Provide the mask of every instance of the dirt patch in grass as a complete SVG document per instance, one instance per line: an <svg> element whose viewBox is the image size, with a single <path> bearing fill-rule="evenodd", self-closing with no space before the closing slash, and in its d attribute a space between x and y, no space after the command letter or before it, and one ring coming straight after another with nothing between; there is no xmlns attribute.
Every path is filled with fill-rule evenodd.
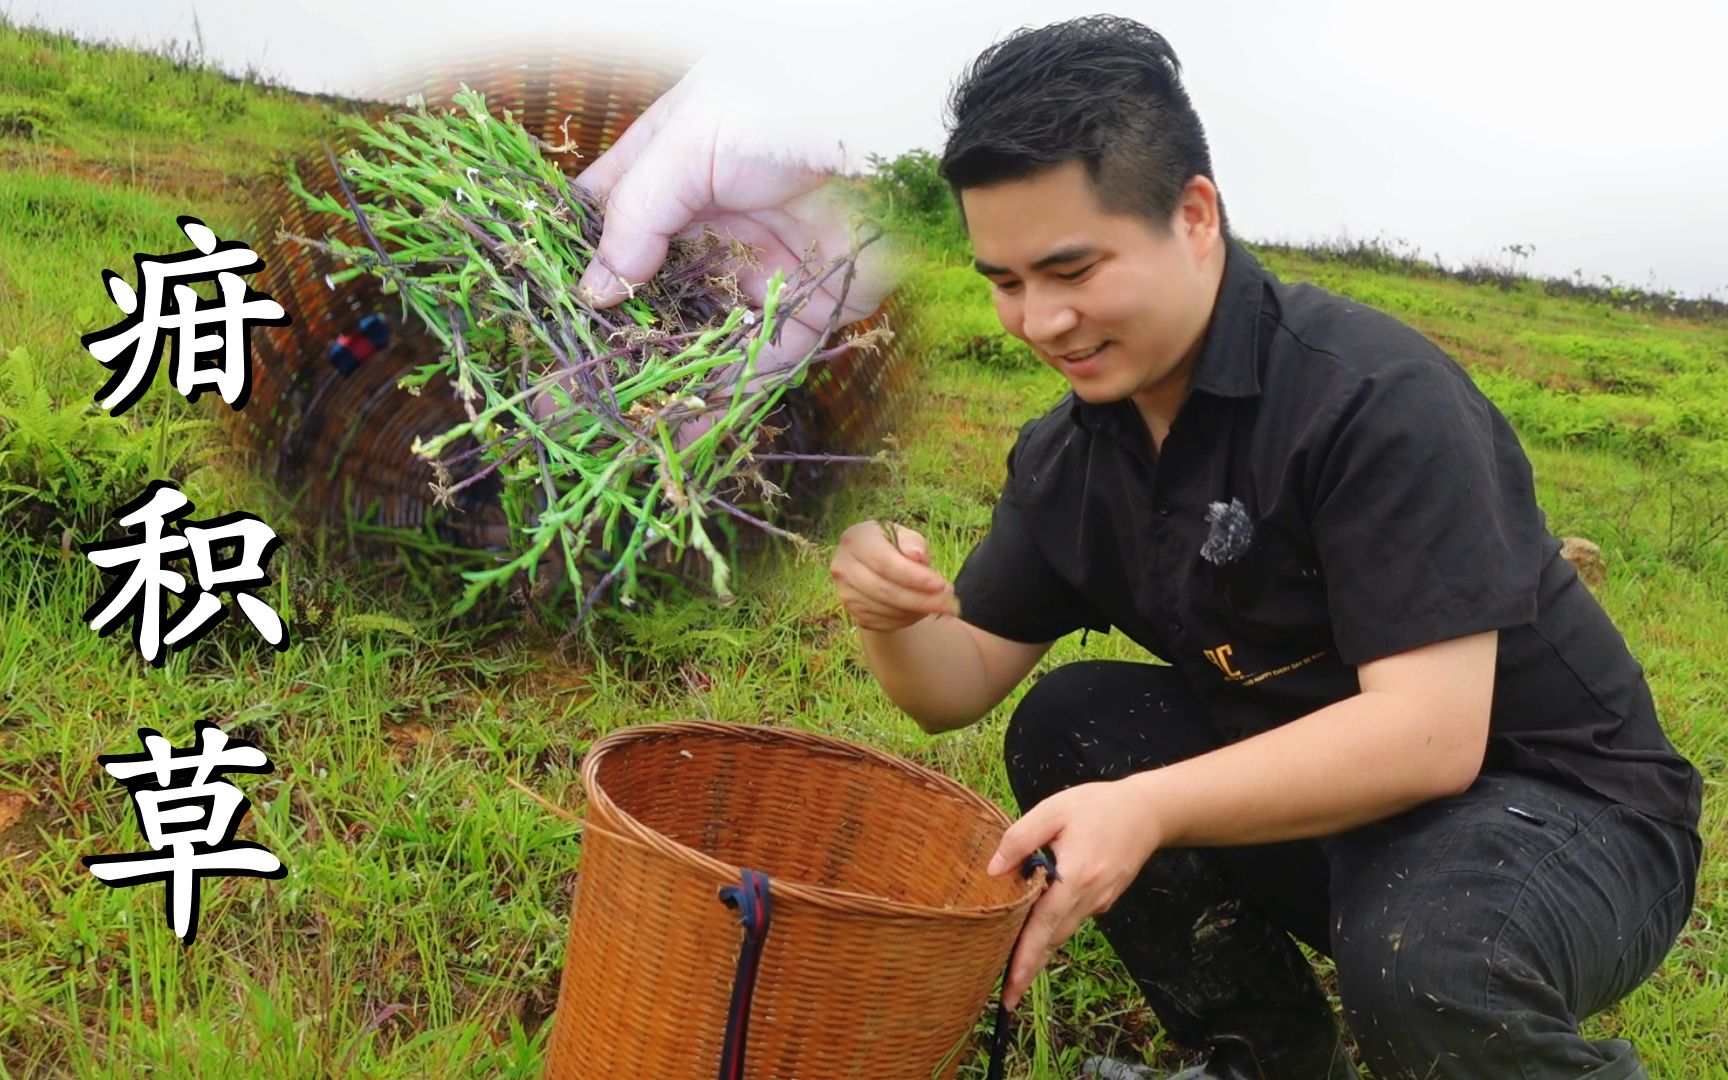
<svg viewBox="0 0 1728 1080"><path fill-rule="evenodd" d="M131 159L94 160L66 147L37 142L26 146L0 145L0 169L72 176L100 185L123 185L127 187L188 200L184 213L209 212L211 204L222 204L261 195L282 183L270 168L249 174L228 174L214 166L202 168L182 157L142 153Z"/></svg>
<svg viewBox="0 0 1728 1080"><path fill-rule="evenodd" d="M1448 344L1448 349L1457 360L1466 367L1484 367L1497 369L1504 368L1508 361L1504 355L1487 352L1473 346L1455 340Z"/></svg>
<svg viewBox="0 0 1728 1080"><path fill-rule="evenodd" d="M46 801L21 791L0 789L0 859L29 859L42 853L48 846L43 836L54 817Z"/></svg>
<svg viewBox="0 0 1728 1080"><path fill-rule="evenodd" d="M10 826L22 817L25 810L32 802L28 795L18 792L0 791L0 834L4 834Z"/></svg>

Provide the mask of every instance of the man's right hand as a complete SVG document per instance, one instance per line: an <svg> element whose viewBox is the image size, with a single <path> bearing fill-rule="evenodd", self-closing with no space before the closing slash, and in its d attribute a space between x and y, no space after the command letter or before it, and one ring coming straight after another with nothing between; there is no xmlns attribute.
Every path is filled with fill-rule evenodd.
<svg viewBox="0 0 1728 1080"><path fill-rule="evenodd" d="M933 615L959 616L959 604L951 584L930 565L929 547L924 537L909 528L867 520L848 528L841 538L829 569L842 603L855 624L864 629L888 633L900 630ZM887 529L893 529L895 539L890 541Z"/></svg>

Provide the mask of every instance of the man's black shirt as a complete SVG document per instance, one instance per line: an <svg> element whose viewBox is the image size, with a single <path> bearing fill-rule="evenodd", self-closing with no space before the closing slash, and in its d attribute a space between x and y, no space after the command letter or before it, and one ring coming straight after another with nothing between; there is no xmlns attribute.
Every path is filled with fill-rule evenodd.
<svg viewBox="0 0 1728 1080"><path fill-rule="evenodd" d="M1026 424L1008 458L1008 477L990 529L955 580L966 621L1007 639L1043 643L1080 628L1118 629L1187 676L1225 741L1262 732L1359 692L1357 664L1478 631L1500 631L1487 766L1558 774L1660 818L1697 827L1702 781L1661 732L1643 672L1548 530L1535 500L1530 465L1509 425L1457 364L1419 333L1383 314L1307 285L1285 285L1230 241L1223 282L1189 391L1158 454L1132 401L1094 407L1069 395L1045 416Z"/></svg>

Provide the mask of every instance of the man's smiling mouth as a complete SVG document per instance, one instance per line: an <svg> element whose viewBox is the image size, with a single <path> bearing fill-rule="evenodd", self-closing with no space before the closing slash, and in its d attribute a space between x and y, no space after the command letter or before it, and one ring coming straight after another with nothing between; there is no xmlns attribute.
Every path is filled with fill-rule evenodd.
<svg viewBox="0 0 1728 1080"><path fill-rule="evenodd" d="M1109 343L1103 343L1090 348L1065 354L1058 354L1056 358L1065 363L1078 363L1088 359L1095 355Z"/></svg>

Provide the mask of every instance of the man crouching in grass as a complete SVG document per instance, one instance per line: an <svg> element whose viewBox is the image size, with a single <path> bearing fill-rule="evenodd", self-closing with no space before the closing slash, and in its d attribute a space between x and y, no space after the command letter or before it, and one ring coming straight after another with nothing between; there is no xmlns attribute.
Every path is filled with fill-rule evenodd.
<svg viewBox="0 0 1728 1080"><path fill-rule="evenodd" d="M1357 1076L1297 939L1335 960L1345 1017L1376 1077L1627 1079L1646 1075L1627 1041L1586 1042L1577 1023L1626 995L1658 966L1690 914L1699 860L1700 775L1664 738L1642 670L1544 526L1528 462L1507 422L1442 350L1392 318L1312 287L1281 284L1231 238L1203 134L1167 41L1138 23L1101 16L1019 33L980 55L954 93L943 164L1004 326L1065 377L1072 392L1020 431L991 526L951 584L931 566L923 537L863 522L845 532L831 571L886 694L931 733L974 723L1005 698L1062 635L1117 628L1165 663L1071 663L1037 680L1012 715L1005 765L1023 812L989 868L1004 874L1047 845L1061 872L1030 918L1004 992L1010 1006L1085 917L1095 918L1171 1037L1211 1055L1177 1077L1297 1080ZM1105 1075L1152 1075L1094 1061Z"/></svg>

